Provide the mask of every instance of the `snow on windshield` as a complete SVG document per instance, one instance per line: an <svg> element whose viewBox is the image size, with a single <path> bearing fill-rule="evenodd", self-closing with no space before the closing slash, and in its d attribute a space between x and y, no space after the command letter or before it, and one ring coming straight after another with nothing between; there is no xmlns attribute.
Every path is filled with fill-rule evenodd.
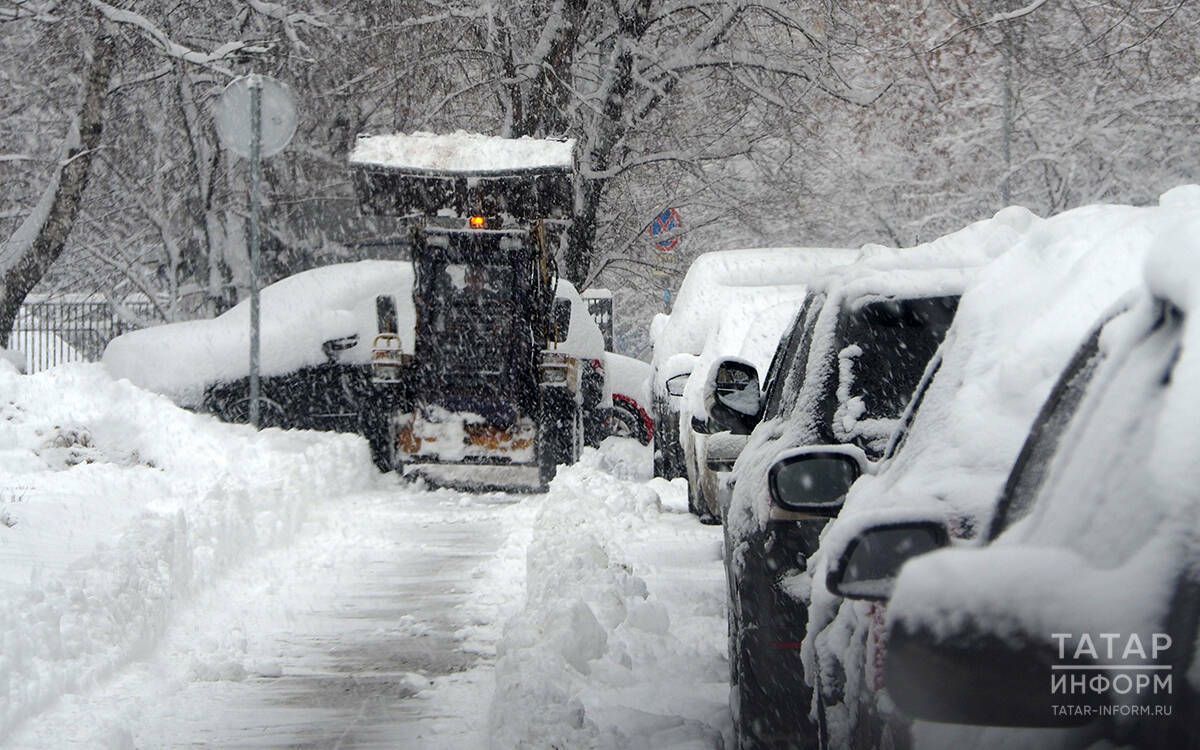
<svg viewBox="0 0 1200 750"><path fill-rule="evenodd" d="M676 295L670 315L655 319L651 331L654 347L652 364L659 375L655 387L662 390L662 364L678 353L701 355L709 341L710 333L722 321L740 322L743 328L758 311L802 294L806 282L826 267L853 262L861 254L857 250L822 248L767 248L720 251L703 254L692 263ZM720 352L726 354L738 353L738 348Z"/></svg>

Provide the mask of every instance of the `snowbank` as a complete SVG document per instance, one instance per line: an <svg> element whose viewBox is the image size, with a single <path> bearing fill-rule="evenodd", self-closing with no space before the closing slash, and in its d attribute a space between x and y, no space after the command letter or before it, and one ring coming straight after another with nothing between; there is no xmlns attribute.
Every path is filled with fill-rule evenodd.
<svg viewBox="0 0 1200 750"><path fill-rule="evenodd" d="M374 260L326 266L297 274L270 285L261 291L261 375L278 375L328 361L321 345L327 340L358 335L357 345L340 353L340 362L368 364L374 337L377 332L375 295L390 294L396 297L399 334L404 352L413 353L415 340L415 311L412 304L413 269L410 262ZM187 405L198 405L206 385L245 378L249 371L249 303L247 299L214 319L174 323L127 333L109 343L102 360L112 374Z"/></svg>
<svg viewBox="0 0 1200 750"><path fill-rule="evenodd" d="M610 439L597 451L588 450L581 465L561 470L537 515L526 557L526 597L524 608L508 621L497 648L496 689L490 720L493 747L604 747L714 747L728 728L724 598L719 531L695 524L686 513L686 490L679 484L649 479L649 451L633 441Z"/></svg>
<svg viewBox="0 0 1200 750"><path fill-rule="evenodd" d="M469 133L460 130L452 134L437 134L426 132L407 134L366 135L359 136L350 155L350 163L354 165L370 165L425 172L490 173L552 169L572 169L575 140L552 140L528 138L505 138Z"/></svg>
<svg viewBox="0 0 1200 750"><path fill-rule="evenodd" d="M178 607L234 564L255 551L289 541L311 505L329 495L366 486L375 476L364 441L350 436L268 430L229 425L179 409L165 399L111 378L100 365L71 365L25 377L0 364L0 507L0 690L0 741L18 724L62 695L89 687L155 646Z"/></svg>

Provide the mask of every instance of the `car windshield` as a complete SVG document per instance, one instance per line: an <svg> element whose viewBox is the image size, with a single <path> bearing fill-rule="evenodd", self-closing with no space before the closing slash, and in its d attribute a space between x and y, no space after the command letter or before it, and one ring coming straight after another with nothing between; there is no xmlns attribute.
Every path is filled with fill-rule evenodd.
<svg viewBox="0 0 1200 750"><path fill-rule="evenodd" d="M828 380L827 387L834 386L836 403L832 423L834 437L840 441L857 443L872 456L881 455L922 375L953 321L958 302L957 295L921 298L857 301L845 306L838 327L837 356L837 378Z"/></svg>

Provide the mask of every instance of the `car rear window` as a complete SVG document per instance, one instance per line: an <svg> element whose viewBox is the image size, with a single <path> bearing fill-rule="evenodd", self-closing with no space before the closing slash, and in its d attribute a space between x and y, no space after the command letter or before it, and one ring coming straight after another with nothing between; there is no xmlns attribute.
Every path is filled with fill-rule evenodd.
<svg viewBox="0 0 1200 750"><path fill-rule="evenodd" d="M873 456L881 455L924 372L952 324L959 300L958 296L937 296L922 298L857 300L845 306L839 324L836 348L837 376L826 385L835 389L835 407L832 419L833 434L839 441L857 443Z"/></svg>

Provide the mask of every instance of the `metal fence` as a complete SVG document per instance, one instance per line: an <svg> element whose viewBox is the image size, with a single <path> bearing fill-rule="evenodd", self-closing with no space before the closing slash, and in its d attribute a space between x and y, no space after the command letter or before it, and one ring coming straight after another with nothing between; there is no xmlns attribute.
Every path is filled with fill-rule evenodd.
<svg viewBox="0 0 1200 750"><path fill-rule="evenodd" d="M108 342L120 334L137 327L119 318L107 302L41 301L22 304L7 348L25 353L29 372L37 372L66 362L99 360ZM151 317L153 313L150 303L127 303L123 306L138 317Z"/></svg>

